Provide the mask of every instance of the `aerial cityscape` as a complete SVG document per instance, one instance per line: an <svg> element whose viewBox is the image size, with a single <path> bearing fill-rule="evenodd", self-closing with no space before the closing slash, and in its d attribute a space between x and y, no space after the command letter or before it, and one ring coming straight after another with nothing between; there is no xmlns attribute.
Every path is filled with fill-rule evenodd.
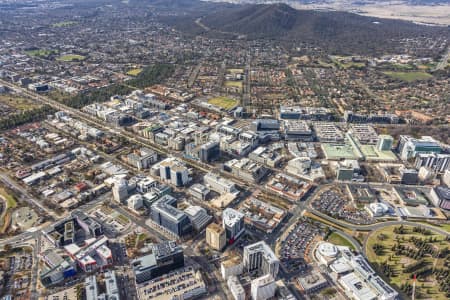
<svg viewBox="0 0 450 300"><path fill-rule="evenodd" d="M200 299L223 300L351 300L450 299L450 2L446 0L351 1L347 0L227 0L0 0L0 300L179 300Z"/></svg>

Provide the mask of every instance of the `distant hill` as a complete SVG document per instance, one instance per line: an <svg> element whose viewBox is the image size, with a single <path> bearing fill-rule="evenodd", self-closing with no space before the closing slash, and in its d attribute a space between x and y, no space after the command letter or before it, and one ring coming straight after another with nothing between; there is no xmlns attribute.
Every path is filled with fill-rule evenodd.
<svg viewBox="0 0 450 300"><path fill-rule="evenodd" d="M263 4L227 5L217 3L221 9L215 8L216 3L208 3L206 11L203 2L202 9L194 10L190 14L162 19L162 21L172 25L185 33L197 35L201 34L213 37L259 39L274 39L284 43L301 42L307 42L320 47L332 53L341 54L367 54L394 53L400 45L397 41L401 38L410 38L422 36L434 37L439 36L447 36L450 40L450 31L448 27L435 27L418 25L411 22L387 19L381 19L343 12L304 10L297 10L285 4ZM192 5L197 1L191 0L190 4Z"/></svg>

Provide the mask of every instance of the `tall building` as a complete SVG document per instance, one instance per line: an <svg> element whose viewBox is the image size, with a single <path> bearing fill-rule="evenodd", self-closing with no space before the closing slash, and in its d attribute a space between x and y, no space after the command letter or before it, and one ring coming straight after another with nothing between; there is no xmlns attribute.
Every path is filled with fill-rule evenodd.
<svg viewBox="0 0 450 300"><path fill-rule="evenodd" d="M222 224L226 234L226 240L231 244L245 231L244 218L244 214L231 208L227 208L223 211L222 218Z"/></svg>
<svg viewBox="0 0 450 300"><path fill-rule="evenodd" d="M243 257L244 265L244 269L249 272L256 271L260 274L264 275L269 273L275 279L277 275L279 270L279 260L276 256L272 250L263 240L254 244L244 247L244 253Z"/></svg>
<svg viewBox="0 0 450 300"><path fill-rule="evenodd" d="M251 286L251 294L252 300L264 300L269 299L275 296L276 289L277 287L274 279L271 274L267 274L260 277L253 280L252 279Z"/></svg>
<svg viewBox="0 0 450 300"><path fill-rule="evenodd" d="M438 207L446 210L450 210L450 188L449 188L445 186L438 186L431 189L430 196L431 200L433 201L434 205Z"/></svg>
<svg viewBox="0 0 450 300"><path fill-rule="evenodd" d="M213 249L219 251L220 251L225 247L226 243L226 236L225 229L223 228L219 225L215 223L211 223L206 229L206 241L209 246Z"/></svg>
<svg viewBox="0 0 450 300"><path fill-rule="evenodd" d="M393 137L389 135L379 135L378 138L377 146L376 146L379 151L387 151L391 150L393 143Z"/></svg>
<svg viewBox="0 0 450 300"><path fill-rule="evenodd" d="M450 170L450 154L423 153L419 153L416 157L415 164L415 168L418 169L421 167L425 167L429 168L435 172L439 173L443 173L447 170Z"/></svg>
<svg viewBox="0 0 450 300"><path fill-rule="evenodd" d="M207 163L211 161L217 157L220 153L220 146L219 142L214 141L210 141L210 142L204 144L200 147L198 155L200 160L201 161Z"/></svg>
<svg viewBox="0 0 450 300"><path fill-rule="evenodd" d="M128 185L126 180L124 179L118 180L120 181L115 182L112 188L113 197L115 201L119 203L123 203L128 197Z"/></svg>
<svg viewBox="0 0 450 300"><path fill-rule="evenodd" d="M169 158L159 163L159 172L160 178L164 181L169 182L176 186L181 186L186 185L189 181L189 173L187 168L184 164L177 160L173 158Z"/></svg>
<svg viewBox="0 0 450 300"><path fill-rule="evenodd" d="M405 135L401 135L400 138L397 149L401 159L405 161L411 158L415 158L417 154L422 153L435 153L439 154L442 150L439 144L436 140L429 136L424 136L420 139L416 139L410 136Z"/></svg>
<svg viewBox="0 0 450 300"><path fill-rule="evenodd" d="M190 206L183 211L187 215L191 222L194 229L198 232L202 231L211 221L212 220L212 216L208 215L207 211L203 208L199 206Z"/></svg>
<svg viewBox="0 0 450 300"><path fill-rule="evenodd" d="M442 176L442 182L448 187L450 187L450 170L446 170Z"/></svg>
<svg viewBox="0 0 450 300"><path fill-rule="evenodd" d="M139 284L160 276L182 267L184 266L184 258L183 249L174 242L172 241L168 241L156 244L151 245L152 253L134 260L131 263L135 275L136 281Z"/></svg>
<svg viewBox="0 0 450 300"><path fill-rule="evenodd" d="M245 291L243 287L236 276L230 276L227 281L227 285L230 291L233 296L234 300L245 300Z"/></svg>
<svg viewBox="0 0 450 300"><path fill-rule="evenodd" d="M176 208L177 204L177 199L169 195L165 195L159 199L159 200L152 204L151 209L151 219L159 225L179 236L183 236L192 232L192 225L190 220L188 216L182 211Z"/></svg>

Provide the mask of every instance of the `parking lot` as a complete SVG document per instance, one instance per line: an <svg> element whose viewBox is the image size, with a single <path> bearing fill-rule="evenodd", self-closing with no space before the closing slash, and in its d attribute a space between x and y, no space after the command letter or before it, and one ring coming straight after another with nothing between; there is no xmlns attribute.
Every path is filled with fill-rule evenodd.
<svg viewBox="0 0 450 300"><path fill-rule="evenodd" d="M369 224L374 223L374 219L370 217L368 213L362 208L357 207L339 191L333 190L335 189L331 189L324 192L319 196L312 202L312 206L317 210L334 218L340 219L353 224Z"/></svg>
<svg viewBox="0 0 450 300"><path fill-rule="evenodd" d="M281 242L280 256L280 260L286 272L292 275L297 275L306 272L308 268L305 258L309 253L310 246L315 238L323 234L318 226L307 222L305 219L300 219L284 241Z"/></svg>

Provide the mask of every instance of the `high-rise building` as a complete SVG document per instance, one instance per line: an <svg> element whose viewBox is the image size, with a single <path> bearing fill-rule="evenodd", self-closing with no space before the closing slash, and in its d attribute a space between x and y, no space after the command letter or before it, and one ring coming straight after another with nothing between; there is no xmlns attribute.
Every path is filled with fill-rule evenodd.
<svg viewBox="0 0 450 300"><path fill-rule="evenodd" d="M233 296L234 300L245 300L245 291L243 287L236 276L230 276L227 281L227 285L230 291Z"/></svg>
<svg viewBox="0 0 450 300"><path fill-rule="evenodd" d="M442 150L439 144L436 140L429 136L424 136L420 139L416 139L410 136L405 135L401 135L397 148L399 154L401 159L405 161L411 158L415 158L417 154L422 153L435 153L439 154Z"/></svg>
<svg viewBox="0 0 450 300"><path fill-rule="evenodd" d="M231 244L245 231L244 218L244 214L231 208L227 208L223 211L222 218L222 224L226 234L226 240Z"/></svg>
<svg viewBox="0 0 450 300"><path fill-rule="evenodd" d="M440 208L444 209L448 211L450 210L450 188L449 188L445 186L438 186L431 189L430 196L431 200L433 201L434 205Z"/></svg>
<svg viewBox="0 0 450 300"><path fill-rule="evenodd" d="M125 201L128 197L128 185L126 180L124 179L118 180L120 181L115 182L112 188L113 197L116 202L121 203Z"/></svg>
<svg viewBox="0 0 450 300"><path fill-rule="evenodd" d="M142 283L184 266L184 258L183 249L174 242L172 241L168 241L156 244L151 245L152 253L134 260L131 263L136 279L136 283Z"/></svg>
<svg viewBox="0 0 450 300"><path fill-rule="evenodd" d="M274 279L271 274L267 274L260 277L253 280L252 279L251 286L251 294L252 300L265 300L274 297L276 291L276 287L277 287Z"/></svg>
<svg viewBox="0 0 450 300"><path fill-rule="evenodd" d="M188 216L182 211L176 208L177 204L177 199L169 195L165 195L159 199L159 200L152 204L151 209L151 218L154 222L170 231L179 236L183 236L192 232L192 225L190 220Z"/></svg>
<svg viewBox="0 0 450 300"><path fill-rule="evenodd" d="M419 153L416 157L415 164L416 169L419 169L421 167L425 167L429 168L435 172L440 173L442 173L446 171L446 170L450 170L450 154L423 153Z"/></svg>
<svg viewBox="0 0 450 300"><path fill-rule="evenodd" d="M244 265L244 269L249 272L257 270L260 275L270 274L274 279L277 276L280 262L272 250L263 240L254 244L244 247L244 253L243 257Z"/></svg>
<svg viewBox="0 0 450 300"><path fill-rule="evenodd" d="M225 247L226 243L226 236L225 229L223 228L219 225L215 223L211 223L206 229L206 241L207 243L212 249L220 251Z"/></svg>
<svg viewBox="0 0 450 300"><path fill-rule="evenodd" d="M204 144L200 147L198 155L200 160L201 161L207 163L219 156L220 152L220 146L219 142L214 141L210 141L210 142Z"/></svg>
<svg viewBox="0 0 450 300"><path fill-rule="evenodd" d="M189 173L187 168L184 164L177 160L173 158L169 158L159 163L159 175L162 180L170 183L176 186L181 186L186 185L189 181Z"/></svg>
<svg viewBox="0 0 450 300"><path fill-rule="evenodd" d="M203 208L199 206L190 206L183 211L187 215L191 222L194 229L198 232L202 231L211 221L212 220L212 216L208 215L207 211Z"/></svg>
<svg viewBox="0 0 450 300"><path fill-rule="evenodd" d="M393 137L389 135L380 135L378 136L377 149L380 151L387 151L391 150L393 143Z"/></svg>

